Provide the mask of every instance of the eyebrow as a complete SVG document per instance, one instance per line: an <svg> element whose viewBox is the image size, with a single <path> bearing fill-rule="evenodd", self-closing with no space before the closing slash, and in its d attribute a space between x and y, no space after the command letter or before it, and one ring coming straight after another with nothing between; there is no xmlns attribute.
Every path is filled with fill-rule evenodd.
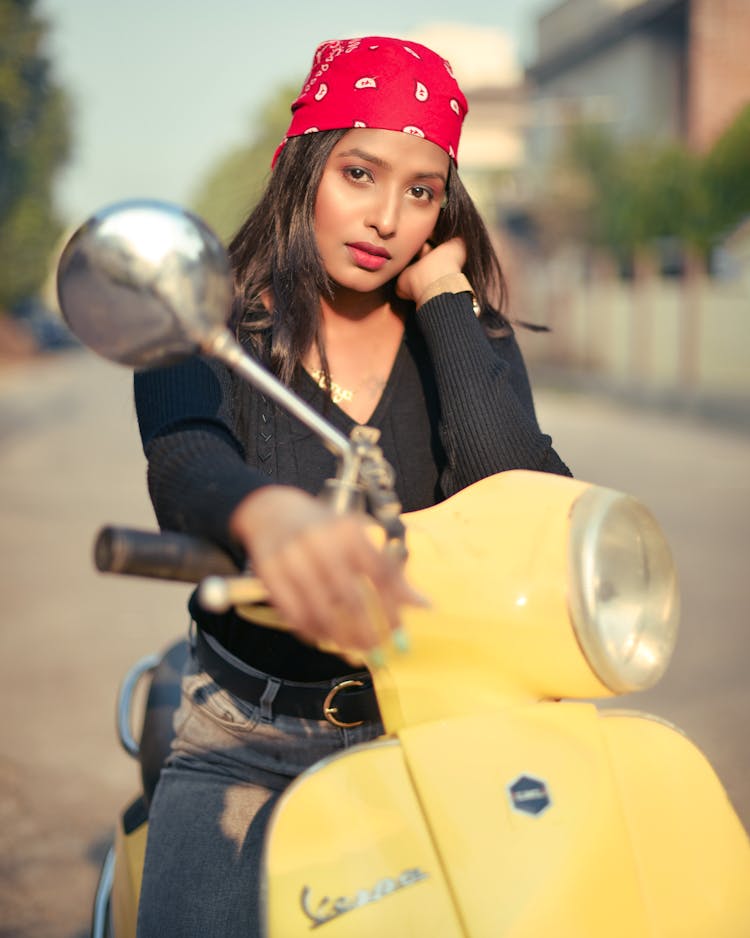
<svg viewBox="0 0 750 938"><path fill-rule="evenodd" d="M345 158L355 156L382 168L386 170L392 170L393 166L387 161L373 154L371 154L358 148L351 149L337 154L337 158ZM414 178L420 179L435 178L440 179L443 183L447 183L447 176L440 172L437 171L433 172L417 173Z"/></svg>

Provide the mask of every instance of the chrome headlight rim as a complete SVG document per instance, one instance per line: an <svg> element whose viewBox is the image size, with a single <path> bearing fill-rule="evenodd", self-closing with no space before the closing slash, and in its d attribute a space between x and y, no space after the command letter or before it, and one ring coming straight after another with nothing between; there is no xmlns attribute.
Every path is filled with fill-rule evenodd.
<svg viewBox="0 0 750 938"><path fill-rule="evenodd" d="M676 643L679 602L676 571L669 546L661 528L647 508L633 496L593 484L571 506L569 537L569 582L568 607L570 619L578 644L592 671L608 691L617 695L643 691L657 684L668 667ZM628 589L627 576L640 563L642 567L643 589L631 601L627 612L633 620L630 631L619 622L612 628L613 616L605 607L610 598L600 599L609 590L616 599L620 588ZM607 543L619 525L632 543L612 549ZM637 655L636 667L622 652L623 642L616 641L618 632L626 637L632 658ZM611 562L619 554L628 569L621 574Z"/></svg>

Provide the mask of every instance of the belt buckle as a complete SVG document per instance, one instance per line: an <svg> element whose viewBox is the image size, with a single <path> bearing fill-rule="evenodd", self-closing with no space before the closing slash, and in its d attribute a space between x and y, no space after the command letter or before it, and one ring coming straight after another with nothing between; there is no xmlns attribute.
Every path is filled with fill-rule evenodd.
<svg viewBox="0 0 750 938"><path fill-rule="evenodd" d="M335 716L338 708L332 705L334 698L338 692L348 687L356 686L360 687L364 686L364 682L359 680L349 679L340 682L332 687L328 693L323 703L323 714L325 719L330 723L335 726L343 728L351 728L359 726L363 724L364 720L352 722L345 722L341 721Z"/></svg>

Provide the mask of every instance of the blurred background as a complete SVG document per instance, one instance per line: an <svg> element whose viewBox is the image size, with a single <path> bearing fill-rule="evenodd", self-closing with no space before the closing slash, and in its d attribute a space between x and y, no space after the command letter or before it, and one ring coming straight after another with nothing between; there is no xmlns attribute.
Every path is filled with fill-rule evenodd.
<svg viewBox="0 0 750 938"><path fill-rule="evenodd" d="M672 667L661 686L631 703L679 723L709 755L746 825L750 822L747 550L750 488L750 6L747 0L507 0L493 8L482 0L385 2L369 6L282 0L261 7L242 0L132 0L127 5L90 0L0 0L0 580L6 613L0 631L0 937L85 935L97 869L117 811L134 789L135 769L117 749L111 724L116 685L132 661L185 632L184 588L95 576L90 565L91 540L106 521L153 527L127 373L80 349L59 318L53 284L57 256L72 231L102 205L134 196L166 199L196 210L226 239L256 200L315 46L323 39L371 34L398 35L428 44L450 59L471 105L461 145L461 173L493 233L510 285L510 317L548 330L517 329L536 391L540 420L577 476L636 494L657 516L672 543L683 588L682 638Z"/></svg>

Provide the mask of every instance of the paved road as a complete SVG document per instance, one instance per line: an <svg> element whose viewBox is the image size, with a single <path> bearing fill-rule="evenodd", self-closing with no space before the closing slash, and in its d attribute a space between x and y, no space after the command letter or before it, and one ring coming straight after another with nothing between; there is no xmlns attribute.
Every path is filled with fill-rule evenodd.
<svg viewBox="0 0 750 938"><path fill-rule="evenodd" d="M101 522L152 526L130 396L130 374L89 355L75 353L0 375L0 547L4 619L0 634L0 689L4 717L0 731L0 937L69 938L85 935L99 860L117 810L135 790L136 768L116 746L112 730L115 686L134 659L162 645L184 630L186 587L96 576L89 561L92 538ZM541 420L578 476L634 493L652 509L670 537L681 576L684 608L681 641L672 668L660 687L634 702L680 724L709 754L747 825L750 821L750 759L747 615L750 593L746 551L750 496L750 439L649 415L637 414L604 402L546 393L537 395Z"/></svg>

